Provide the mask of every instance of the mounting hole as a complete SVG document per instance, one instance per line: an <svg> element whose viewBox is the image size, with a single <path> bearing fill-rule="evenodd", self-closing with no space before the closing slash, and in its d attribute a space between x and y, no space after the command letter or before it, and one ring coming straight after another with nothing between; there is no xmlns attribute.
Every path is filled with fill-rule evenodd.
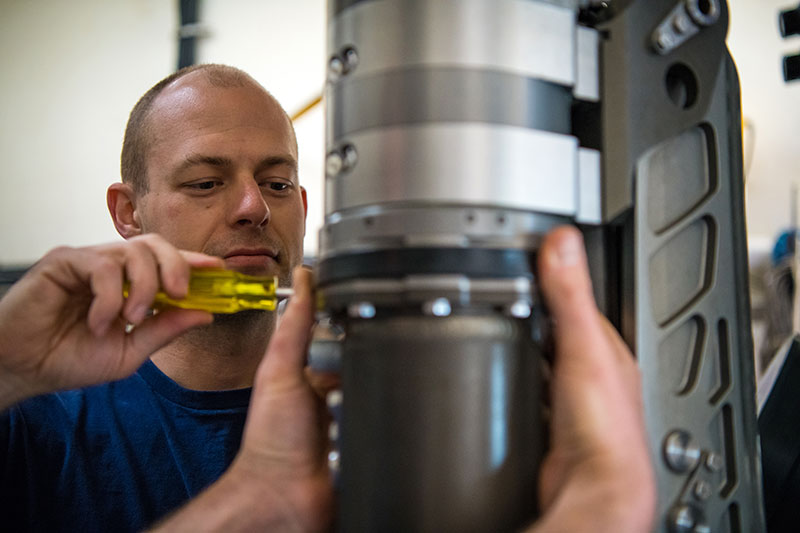
<svg viewBox="0 0 800 533"><path fill-rule="evenodd" d="M711 0L698 0L697 4L699 10L702 14L707 16L712 14L716 8L715 3Z"/></svg>
<svg viewBox="0 0 800 533"><path fill-rule="evenodd" d="M687 109L693 106L696 102L698 94L698 84L696 76L690 68L684 64L680 63L676 63L668 69L665 82L667 92L672 102L681 109Z"/></svg>

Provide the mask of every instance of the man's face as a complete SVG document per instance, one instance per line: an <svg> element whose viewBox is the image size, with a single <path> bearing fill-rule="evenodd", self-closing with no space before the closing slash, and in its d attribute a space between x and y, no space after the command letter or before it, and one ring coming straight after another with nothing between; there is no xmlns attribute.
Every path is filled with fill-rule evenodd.
<svg viewBox="0 0 800 533"><path fill-rule="evenodd" d="M306 196L298 182L296 145L288 119L278 106L265 92L254 86L223 88L210 86L201 73L192 73L180 79L161 94L155 102L149 119L152 126L151 148L147 152L148 191L138 199L137 214L143 231L158 233L178 248L223 257L227 267L249 274L281 276L281 284L289 284L291 269L302 261L302 241L305 231Z"/></svg>

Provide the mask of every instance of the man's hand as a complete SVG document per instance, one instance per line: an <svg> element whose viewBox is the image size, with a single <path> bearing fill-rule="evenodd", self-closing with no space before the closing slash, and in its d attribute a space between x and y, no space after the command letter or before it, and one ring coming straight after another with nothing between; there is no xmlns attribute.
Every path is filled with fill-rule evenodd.
<svg viewBox="0 0 800 533"><path fill-rule="evenodd" d="M581 531L625 533L650 532L655 506L655 487L643 420L640 374L632 355L614 329L598 311L594 302L581 235L575 228L566 227L555 230L546 237L539 254L539 279L553 322L556 354L550 387L552 411L550 449L543 464L540 479L540 501L543 515L530 532Z"/></svg>
<svg viewBox="0 0 800 533"><path fill-rule="evenodd" d="M147 313L157 291L162 289L175 299L185 296L188 289L190 266L223 266L221 259L189 252L180 252L158 236L150 234L115 244L75 249L62 247L49 253L32 267L9 291L0 302L0 408L37 394L89 385L122 378L134 372L150 354L190 327L212 322L213 316L207 312L172 309L148 317ZM123 299L123 283L126 279L130 284L130 296ZM126 332L127 324L135 325L131 332Z"/></svg>
<svg viewBox="0 0 800 533"><path fill-rule="evenodd" d="M319 391L312 387L312 380L324 388L330 387L334 382L321 376L310 376L304 368L314 320L311 272L298 267L293 274L295 291L268 346L266 354L257 371L241 447L231 466L220 479L186 506L155 528L160 531L289 531L296 532L323 531L330 529L333 515L333 490L325 453L327 449L327 433L323 430L328 419L327 411Z"/></svg>

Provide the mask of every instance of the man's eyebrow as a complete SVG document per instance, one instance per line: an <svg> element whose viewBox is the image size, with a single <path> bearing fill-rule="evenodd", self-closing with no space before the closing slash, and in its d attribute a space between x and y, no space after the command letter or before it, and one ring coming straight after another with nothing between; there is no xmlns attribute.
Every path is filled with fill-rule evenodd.
<svg viewBox="0 0 800 533"><path fill-rule="evenodd" d="M290 155L275 155L264 158L256 167L255 173L268 169L268 168L278 166L288 166L293 175L297 176L298 166L297 161Z"/></svg>
<svg viewBox="0 0 800 533"><path fill-rule="evenodd" d="M233 160L226 157L193 154L186 157L176 169L175 174L178 174L185 170L194 166L205 165L217 167L230 167L234 166ZM298 168L297 160L290 155L272 155L261 160L257 165L255 171L256 173L277 166L287 166L296 177Z"/></svg>
<svg viewBox="0 0 800 533"><path fill-rule="evenodd" d="M194 166L205 165L219 167L225 167L232 166L233 162L230 158L214 156L208 156L196 154L193 154L186 157L182 163L176 168L175 175L185 170Z"/></svg>

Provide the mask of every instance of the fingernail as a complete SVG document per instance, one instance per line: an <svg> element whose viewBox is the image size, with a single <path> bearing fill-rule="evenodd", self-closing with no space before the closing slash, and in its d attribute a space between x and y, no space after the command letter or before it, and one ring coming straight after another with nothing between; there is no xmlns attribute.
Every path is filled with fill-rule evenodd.
<svg viewBox="0 0 800 533"><path fill-rule="evenodd" d="M579 263L581 260L583 252L581 240L577 234L573 232L568 232L561 238L556 250L555 257L557 261L557 266L561 268L573 266Z"/></svg>
<svg viewBox="0 0 800 533"><path fill-rule="evenodd" d="M135 308L134 308L130 315L127 319L132 323L138 325L145 317L148 310L148 306L141 305Z"/></svg>

